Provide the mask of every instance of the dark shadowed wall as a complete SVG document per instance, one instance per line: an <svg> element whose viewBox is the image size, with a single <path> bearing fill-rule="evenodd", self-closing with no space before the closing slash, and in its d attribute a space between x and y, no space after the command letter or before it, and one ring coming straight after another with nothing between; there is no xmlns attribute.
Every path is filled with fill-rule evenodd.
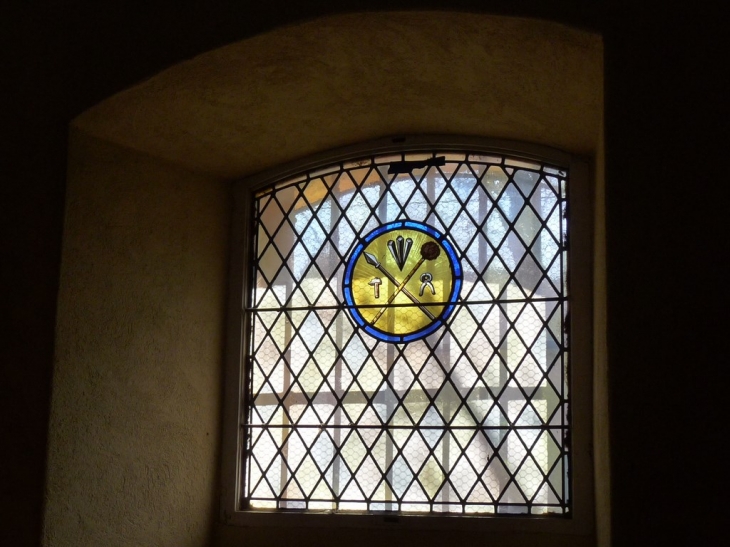
<svg viewBox="0 0 730 547"><path fill-rule="evenodd" d="M605 37L605 130L607 273L607 341L612 470L612 532L614 545L718 545L724 466L716 446L724 426L720 378L727 360L719 335L725 328L725 285L719 258L728 252L721 224L724 209L723 144L727 125L725 95L727 79L720 42L722 17L709 11L669 10L666 4L635 7L573 1L527 2L518 10L504 2L435 2L387 2L387 7L464 7L482 11L542 17L599 30ZM343 1L332 7L323 1L294 4L276 1L253 5L244 1L232 8L199 4L193 8L159 2L78 2L39 6L20 2L4 4L0 18L3 59L2 112L1 217L2 324L0 421L3 429L0 513L0 545L33 546L40 542L50 393L70 120L102 100L182 60L282 24L333 12L384 8L385 2Z"/></svg>

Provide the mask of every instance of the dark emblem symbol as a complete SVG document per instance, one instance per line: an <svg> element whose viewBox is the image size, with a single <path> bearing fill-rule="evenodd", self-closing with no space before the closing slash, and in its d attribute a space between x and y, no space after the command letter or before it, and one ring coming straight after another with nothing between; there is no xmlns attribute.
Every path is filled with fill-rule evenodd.
<svg viewBox="0 0 730 547"><path fill-rule="evenodd" d="M400 235L396 237L396 241L389 240L387 244L391 254L393 257L399 269L401 272L408 258L413 242L414 241L410 238L405 239Z"/></svg>

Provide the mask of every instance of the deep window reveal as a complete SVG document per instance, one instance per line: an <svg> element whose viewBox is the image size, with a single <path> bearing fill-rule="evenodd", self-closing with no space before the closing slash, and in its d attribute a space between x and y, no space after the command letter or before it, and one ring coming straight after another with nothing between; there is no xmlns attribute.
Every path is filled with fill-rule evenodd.
<svg viewBox="0 0 730 547"><path fill-rule="evenodd" d="M242 413L241 508L489 514L493 513L569 514L571 508L567 314L567 168L494 154L431 150L344 161L276 183L252 197L256 235L250 265L253 279L244 311L247 351ZM408 221L434 231L451 250L461 275L459 291L451 301L425 258L419 254L425 243L407 230ZM354 297L354 282L360 283L360 301ZM380 268L368 261L365 252L376 258ZM373 243L378 253L365 251Z"/></svg>

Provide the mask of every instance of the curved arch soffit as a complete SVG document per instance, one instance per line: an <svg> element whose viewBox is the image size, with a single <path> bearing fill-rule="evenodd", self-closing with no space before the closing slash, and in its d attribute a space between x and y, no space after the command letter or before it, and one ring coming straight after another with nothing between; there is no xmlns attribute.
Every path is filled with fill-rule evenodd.
<svg viewBox="0 0 730 547"><path fill-rule="evenodd" d="M320 151L395 134L447 134L480 135L535 143L590 156L598 149L602 102L602 42L599 35L546 21L479 14L439 12L385 12L332 16L282 28L205 53L173 67L92 107L73 121L74 128L98 138L177 164L187 169L224 178L238 178Z"/></svg>

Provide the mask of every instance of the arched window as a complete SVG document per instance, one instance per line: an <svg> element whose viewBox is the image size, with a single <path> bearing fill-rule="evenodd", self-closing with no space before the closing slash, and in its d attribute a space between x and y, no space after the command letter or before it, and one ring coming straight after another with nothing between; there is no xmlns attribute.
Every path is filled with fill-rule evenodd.
<svg viewBox="0 0 730 547"><path fill-rule="evenodd" d="M572 178L570 157L550 150L489 145L479 141L429 143L413 139L364 153L360 148L342 152L297 171L296 167L244 193L245 227L251 229L241 246L243 308L236 329L241 333L240 449L237 455L237 509L480 515L570 515L572 509L571 370L573 360L568 317L572 307L568 206Z"/></svg>

